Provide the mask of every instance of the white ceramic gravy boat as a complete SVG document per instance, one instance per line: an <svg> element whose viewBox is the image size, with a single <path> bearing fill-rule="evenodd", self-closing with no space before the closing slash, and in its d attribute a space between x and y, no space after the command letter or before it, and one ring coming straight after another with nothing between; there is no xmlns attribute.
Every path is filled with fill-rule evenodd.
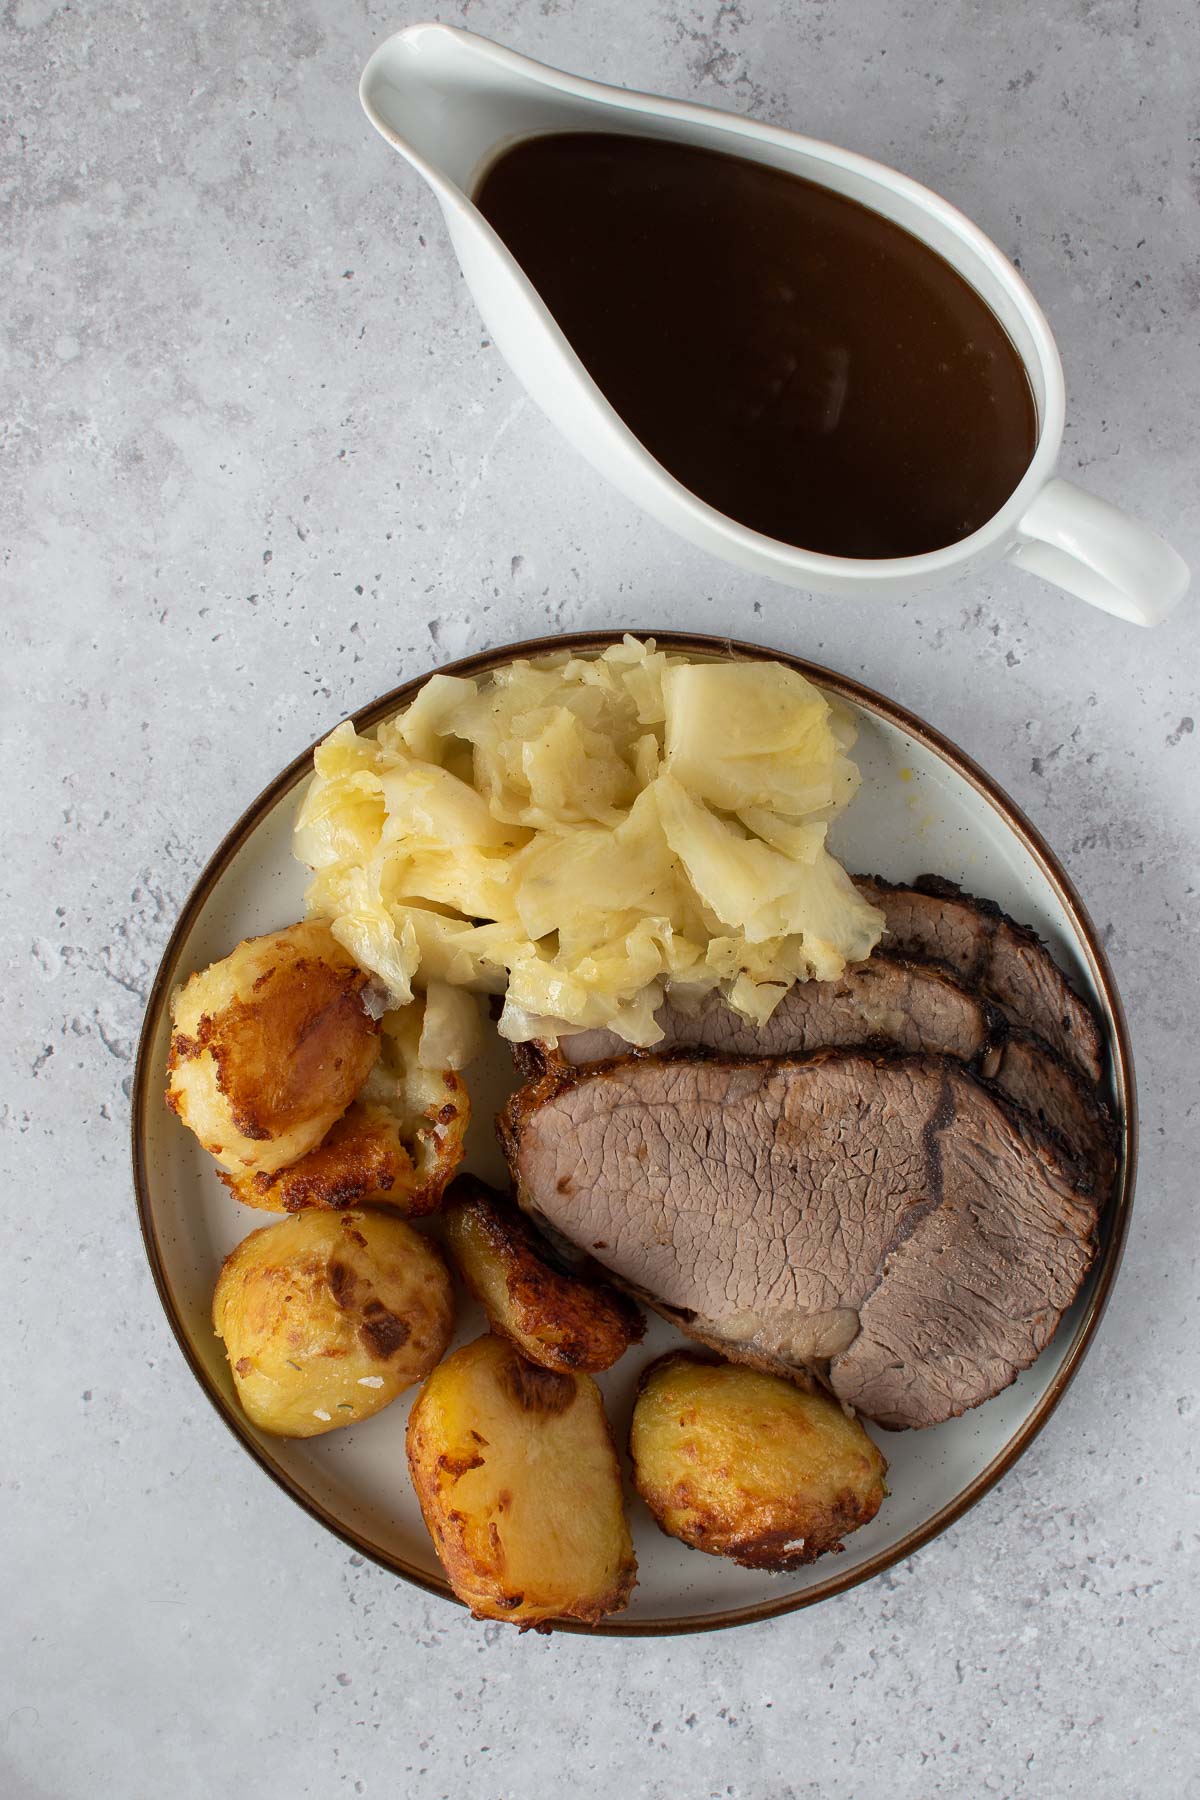
<svg viewBox="0 0 1200 1800"><path fill-rule="evenodd" d="M370 57L359 88L365 112L382 135L426 179L440 203L463 272L494 342L544 412L601 473L642 508L681 535L728 561L800 587L867 597L924 587L969 565L1007 558L1113 615L1143 625L1156 624L1181 597L1189 583L1186 564L1157 534L1108 503L1053 475L1063 432L1065 393L1059 354L1044 315L1020 275L990 240L951 205L912 180L862 156L771 126L688 103L626 91L552 70L473 34L437 24L419 24L393 35ZM605 399L518 264L470 200L483 173L500 151L527 135L571 129L603 130L661 137L720 149L794 173L867 205L923 240L956 268L992 308L1024 360L1038 410L1039 436L1029 469L1004 506L968 538L931 553L892 559L852 559L804 551L746 528L695 497L649 454Z"/></svg>

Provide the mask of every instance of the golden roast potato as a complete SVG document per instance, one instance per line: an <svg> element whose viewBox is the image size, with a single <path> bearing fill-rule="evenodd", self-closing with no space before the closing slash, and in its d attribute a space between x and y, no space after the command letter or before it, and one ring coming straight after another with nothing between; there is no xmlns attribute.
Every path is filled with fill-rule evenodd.
<svg viewBox="0 0 1200 1800"><path fill-rule="evenodd" d="M363 1006L371 978L358 969L324 923L301 922L279 932L243 941L230 955L192 976L174 998L167 1101L223 1168L235 1174L277 1170L317 1146L356 1096L379 1054L379 1024Z"/></svg>
<svg viewBox="0 0 1200 1800"><path fill-rule="evenodd" d="M459 1350L434 1370L411 1409L407 1440L410 1469L425 1521L454 1591L477 1616L546 1630L554 1620L573 1619L591 1623L624 1607L635 1581L636 1563L624 1511L617 1458L598 1388L588 1376L556 1373L528 1362L507 1339L490 1334Z"/></svg>
<svg viewBox="0 0 1200 1800"><path fill-rule="evenodd" d="M239 1400L252 1423L276 1436L309 1437L370 1417L431 1370L444 1352L454 1328L449 1274L438 1249L399 1218L366 1210L336 1213L312 1211L250 1233L225 1261L214 1294L213 1321L228 1355Z"/></svg>
<svg viewBox="0 0 1200 1800"><path fill-rule="evenodd" d="M282 1169L221 1176L240 1202L263 1210L293 1212L307 1207L338 1208L373 1201L385 1203L409 1217L425 1215L439 1208L445 1187L462 1160L470 1110L466 1083L451 1069L427 1070L416 1066L422 1009L419 1001L412 1007L383 1015L379 1055L358 1097L317 1147Z"/></svg>
<svg viewBox="0 0 1200 1800"><path fill-rule="evenodd" d="M644 1332L644 1323L636 1307L626 1297L592 1274L572 1273L562 1267L549 1243L539 1235L514 1205L469 1175L457 1181L448 1199L446 1219L448 1245L465 1282L484 1309L494 1330L514 1341L526 1357L550 1370L595 1373L609 1368Z"/></svg>
<svg viewBox="0 0 1200 1800"><path fill-rule="evenodd" d="M786 1571L843 1548L842 1537L875 1517L883 1498L886 1461L862 1427L824 1393L809 1393L780 1377L678 1351L653 1362L641 1378L631 1424L630 1447L636 1488L664 1532L700 1550L729 1557L747 1567Z"/></svg>

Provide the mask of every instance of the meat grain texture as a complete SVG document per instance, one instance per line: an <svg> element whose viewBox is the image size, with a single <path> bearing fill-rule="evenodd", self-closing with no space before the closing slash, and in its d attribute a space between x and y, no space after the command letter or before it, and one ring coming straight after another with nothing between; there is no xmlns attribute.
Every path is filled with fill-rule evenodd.
<svg viewBox="0 0 1200 1800"><path fill-rule="evenodd" d="M1060 1144L952 1059L828 1049L808 1057L752 1060L630 1058L583 1072L552 1071L514 1097L501 1127L522 1204L582 1248L689 1334L735 1360L805 1381L819 1374L839 1398L887 1427L927 1426L956 1416L1003 1390L1047 1345L1093 1259L1097 1210L1093 1180Z"/></svg>
<svg viewBox="0 0 1200 1800"><path fill-rule="evenodd" d="M669 994L655 1017L664 1034L653 1055L694 1052L730 1057L798 1056L825 1047L877 1046L951 1056L981 1073L1046 1128L1062 1137L1069 1149L1094 1172L1099 1192L1108 1192L1114 1176L1116 1135L1110 1115L1088 1079L1032 1031L1016 1028L999 1006L957 978L947 965L877 951L868 961L847 968L836 981L798 983L787 991L764 1026L743 1018L715 990L691 1005ZM526 1056L524 1066L534 1072L546 1065L580 1067L627 1055L628 1047L613 1031L593 1030L562 1036L556 1047L538 1046L539 1061Z"/></svg>

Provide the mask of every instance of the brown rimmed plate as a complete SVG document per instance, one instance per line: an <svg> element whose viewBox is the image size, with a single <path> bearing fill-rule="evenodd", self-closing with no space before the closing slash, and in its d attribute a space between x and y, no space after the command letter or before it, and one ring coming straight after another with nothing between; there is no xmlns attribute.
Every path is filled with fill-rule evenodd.
<svg viewBox="0 0 1200 1800"><path fill-rule="evenodd" d="M1120 1183L1103 1221L1099 1254L1083 1292L1044 1355L1007 1392L962 1418L924 1433L877 1433L890 1462L890 1494L875 1522L851 1537L843 1554L787 1576L752 1571L685 1549L658 1533L639 1501L631 1504L640 1580L628 1611L593 1629L609 1635L667 1634L753 1622L817 1602L872 1578L944 1531L999 1480L1040 1432L1084 1359L1117 1274L1132 1204L1136 1155L1136 1096L1127 1030L1114 980L1096 930L1054 853L1007 795L957 747L904 708L851 680L778 651L738 642L663 631L652 635L672 651L780 659L842 698L857 713L863 788L830 842L847 866L900 881L930 870L951 877L1036 929L1095 1006L1108 1038L1110 1101L1123 1129ZM407 1479L403 1440L408 1397L356 1428L305 1441L273 1440L253 1430L236 1406L226 1364L209 1319L211 1292L222 1258L242 1236L270 1220L235 1203L216 1179L211 1162L163 1105L170 997L176 984L248 935L279 927L301 915L305 875L290 854L291 825L312 750L287 767L235 824L200 876L168 943L151 992L136 1065L132 1118L133 1173L144 1240L161 1300L184 1356L212 1404L259 1465L318 1520L364 1555L428 1591L450 1597ZM490 1119L512 1081L506 1050L498 1043L468 1075L475 1112L467 1163L487 1176L500 1172ZM615 1429L622 1439L638 1374L646 1362L679 1339L668 1325L654 1320L644 1343L601 1380ZM511 645L449 665L446 672L473 676L514 658L556 649L595 654L621 633L573 634ZM389 693L355 715L357 729L367 731L410 701L424 677ZM462 1301L459 1339L466 1342L484 1328L480 1314Z"/></svg>

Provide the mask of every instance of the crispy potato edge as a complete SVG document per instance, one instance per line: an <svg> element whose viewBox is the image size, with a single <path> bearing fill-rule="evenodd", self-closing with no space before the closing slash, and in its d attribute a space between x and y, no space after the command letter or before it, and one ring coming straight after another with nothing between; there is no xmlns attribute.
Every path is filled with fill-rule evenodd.
<svg viewBox="0 0 1200 1800"><path fill-rule="evenodd" d="M472 1176L459 1177L446 1194L447 1239L453 1260L466 1286L485 1311L493 1331L513 1341L525 1356L546 1368L565 1373L597 1374L613 1366L630 1346L644 1338L645 1321L634 1303L587 1267L576 1273L557 1268L553 1249L513 1203ZM503 1300L488 1291L477 1264L480 1258L494 1257L496 1285L503 1290Z"/></svg>
<svg viewBox="0 0 1200 1800"><path fill-rule="evenodd" d="M872 1438L862 1432L879 1461L876 1489L864 1499L847 1487L817 1508L798 1509L797 1520L791 1528L742 1535L728 1530L728 1515L717 1508L707 1508L683 1485L663 1492L647 1479L634 1449L640 1401L676 1367L720 1369L744 1367L716 1357L681 1349L668 1351L645 1366L638 1380L630 1426L630 1461L634 1488L663 1534L702 1552L725 1557L743 1567L781 1574L813 1564L822 1555L844 1552L843 1538L875 1518L886 1494L887 1461ZM673 1529L664 1521L673 1508L686 1509L696 1520L687 1532ZM803 1388L795 1388L796 1394L808 1396Z"/></svg>
<svg viewBox="0 0 1200 1800"><path fill-rule="evenodd" d="M406 1451L413 1485L427 1529L454 1593L476 1620L513 1624L521 1633L531 1630L546 1635L565 1622L592 1625L624 1609L637 1582L637 1564L626 1515L616 1440L598 1389L586 1373L551 1371L529 1361L507 1337L491 1332L447 1357L427 1378L411 1408L406 1433ZM525 1595L507 1590L501 1580L477 1563L466 1540L467 1515L445 1502L444 1489L485 1459L470 1452L455 1454L445 1446L437 1383L453 1377L456 1361L479 1355L482 1346L501 1344L511 1360L505 1386L519 1404L553 1417L563 1411L562 1396L566 1390L583 1399L602 1430L611 1465L623 1542L619 1567L607 1591L551 1612L537 1605L524 1617Z"/></svg>
<svg viewBox="0 0 1200 1800"><path fill-rule="evenodd" d="M453 1334L454 1306L449 1270L439 1246L391 1212L373 1208L335 1213L311 1211L283 1218L250 1231L224 1258L212 1295L211 1314L214 1331L223 1344L240 1408L258 1429L283 1438L308 1438L367 1420L429 1375L444 1354Z"/></svg>

